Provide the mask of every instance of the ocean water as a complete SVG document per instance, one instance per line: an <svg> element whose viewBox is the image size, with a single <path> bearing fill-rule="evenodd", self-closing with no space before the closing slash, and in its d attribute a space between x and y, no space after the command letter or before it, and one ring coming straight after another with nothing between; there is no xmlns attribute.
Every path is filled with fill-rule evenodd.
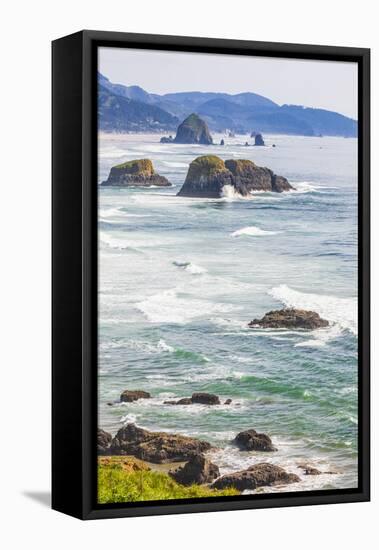
<svg viewBox="0 0 379 550"><path fill-rule="evenodd" d="M267 492L357 487L357 139L265 136L266 143L277 147L243 147L246 137L227 138L225 147L160 144L158 135L127 135L123 136L99 136L99 183L107 178L111 165L137 158L151 158L157 171L173 182L173 188L123 189L99 188L99 425L114 434L126 421L150 429L176 432L206 439L220 449L211 457L225 474L262 461L273 462L301 476L301 482L289 486L260 489ZM223 158L247 158L288 178L296 190L287 194L257 193L247 200L228 194L220 200L175 197L183 182L190 162L201 154L216 154ZM247 329L247 323L270 310L286 306L314 310L330 321L330 328L312 331ZM229 442L240 431L251 428L269 434L279 451L275 453L249 453L237 451ZM208 391L233 400L230 406L165 406L164 399L189 396L195 391ZM110 406L125 388L150 391L152 399ZM304 462L331 474L304 476L298 466Z"/></svg>

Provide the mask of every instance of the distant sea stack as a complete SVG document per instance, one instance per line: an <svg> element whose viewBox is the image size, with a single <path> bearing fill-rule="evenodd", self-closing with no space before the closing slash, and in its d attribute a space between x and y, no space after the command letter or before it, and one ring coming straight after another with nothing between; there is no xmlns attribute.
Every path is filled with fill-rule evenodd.
<svg viewBox="0 0 379 550"><path fill-rule="evenodd" d="M176 136L174 140L175 143L186 144L196 144L209 145L213 143L213 140L208 128L206 122L197 115L198 114L193 113L186 118L179 126L177 130Z"/></svg>
<svg viewBox="0 0 379 550"><path fill-rule="evenodd" d="M190 165L184 184L178 194L178 196L214 198L219 198L223 196L224 186L231 186L235 192L242 196L248 196L252 192L257 191L278 192L289 191L294 189L285 177L275 175L270 169L258 166L249 160L235 160L233 159L224 161L218 157L213 155L197 157Z"/></svg>
<svg viewBox="0 0 379 550"><path fill-rule="evenodd" d="M255 135L255 146L265 146L265 142L264 142L262 134L259 133Z"/></svg>
<svg viewBox="0 0 379 550"><path fill-rule="evenodd" d="M152 162L148 159L139 159L126 162L112 167L108 179L100 184L103 186L133 187L135 186L139 187L160 186L164 187L171 186L171 184L165 177L161 176L155 172Z"/></svg>

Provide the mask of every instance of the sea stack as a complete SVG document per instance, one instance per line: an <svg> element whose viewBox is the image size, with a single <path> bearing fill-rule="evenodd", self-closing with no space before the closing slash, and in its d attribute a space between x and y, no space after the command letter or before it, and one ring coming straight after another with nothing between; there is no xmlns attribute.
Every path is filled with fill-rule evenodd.
<svg viewBox="0 0 379 550"><path fill-rule="evenodd" d="M197 157L190 165L184 184L178 194L179 196L213 198L219 198L223 196L225 186L231 186L234 192L242 196L248 196L255 191L279 192L288 191L294 189L285 177L275 175L270 169L255 165L252 161L240 159L238 160L232 159L224 161L218 157L213 155Z"/></svg>
<svg viewBox="0 0 379 550"><path fill-rule="evenodd" d="M187 117L178 127L175 139L173 141L180 144L197 144L208 145L213 143L213 140L206 123L203 119L201 119L197 114L193 113Z"/></svg>
<svg viewBox="0 0 379 550"><path fill-rule="evenodd" d="M257 146L265 146L265 142L264 142L262 134L259 133L255 135L255 141L254 145Z"/></svg>
<svg viewBox="0 0 379 550"><path fill-rule="evenodd" d="M126 162L112 167L107 180L100 185L105 186L130 187L137 187L162 186L162 187L171 186L171 184L165 177L161 176L155 172L151 160L147 159L139 159Z"/></svg>

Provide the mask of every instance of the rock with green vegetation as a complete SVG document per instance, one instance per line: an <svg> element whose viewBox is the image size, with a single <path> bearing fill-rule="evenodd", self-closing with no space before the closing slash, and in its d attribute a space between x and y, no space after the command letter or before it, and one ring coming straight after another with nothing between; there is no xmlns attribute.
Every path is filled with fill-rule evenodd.
<svg viewBox="0 0 379 550"><path fill-rule="evenodd" d="M300 478L296 474L288 473L282 468L273 464L267 463L261 463L252 466L245 470L232 473L221 476L213 483L211 487L217 489L235 488L240 491L249 490L254 490L260 487L276 485L284 485L299 482Z"/></svg>
<svg viewBox="0 0 379 550"><path fill-rule="evenodd" d="M104 186L129 187L149 187L153 185L163 187L170 186L171 184L165 177L161 176L155 172L151 159L135 159L112 167L107 180L101 183Z"/></svg>
<svg viewBox="0 0 379 550"><path fill-rule="evenodd" d="M138 427L134 424L128 423L119 430L112 441L110 449L111 454L116 455L132 455L143 460L154 463L158 463L177 462L189 460L193 455L205 452L212 448L210 443L190 437L177 434L162 432L152 432Z"/></svg>
<svg viewBox="0 0 379 550"><path fill-rule="evenodd" d="M255 191L278 192L289 191L294 189L285 177L275 175L270 169L258 166L250 160L238 159L232 159L224 161L219 157L212 155L197 157L190 165L184 184L178 194L180 196L214 198L220 198L224 193L224 186L230 186L235 194L246 197Z"/></svg>
<svg viewBox="0 0 379 550"><path fill-rule="evenodd" d="M177 483L171 476L166 473L155 471L126 471L121 464L106 465L101 463L98 468L98 502L101 504L109 504L142 501L153 501L186 498L195 498L229 496L234 496L239 494L238 489L230 488L219 490L196 484L185 486Z"/></svg>
<svg viewBox="0 0 379 550"><path fill-rule="evenodd" d="M233 184L231 172L226 168L222 159L214 155L199 156L191 162L184 184L178 194L180 196L194 197L217 198L222 197L222 191L224 186Z"/></svg>
<svg viewBox="0 0 379 550"><path fill-rule="evenodd" d="M175 139L174 140L175 143L186 144L197 144L208 145L213 143L213 140L206 123L203 119L201 119L197 114L193 113L187 117L178 127Z"/></svg>

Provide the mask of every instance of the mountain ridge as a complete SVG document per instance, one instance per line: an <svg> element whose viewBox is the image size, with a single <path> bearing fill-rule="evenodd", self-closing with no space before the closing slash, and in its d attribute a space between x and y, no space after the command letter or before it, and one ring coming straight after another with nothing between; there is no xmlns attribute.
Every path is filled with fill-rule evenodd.
<svg viewBox="0 0 379 550"><path fill-rule="evenodd" d="M194 112L198 113L207 123L212 131L220 132L231 131L239 133L261 132L311 136L322 135L344 137L357 137L357 121L334 111L297 105L279 105L270 99L252 92L242 92L235 95L221 92L202 92L196 91L161 94L151 94L139 86L133 85L129 86L114 83L98 72L99 93L98 108L99 128L104 131L114 132L131 131L175 131L180 122Z"/></svg>

